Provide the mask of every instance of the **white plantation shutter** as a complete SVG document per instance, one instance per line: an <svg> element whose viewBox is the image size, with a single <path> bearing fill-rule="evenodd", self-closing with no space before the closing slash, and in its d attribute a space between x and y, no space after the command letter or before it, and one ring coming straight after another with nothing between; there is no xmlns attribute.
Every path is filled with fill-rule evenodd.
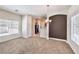
<svg viewBox="0 0 79 59"><path fill-rule="evenodd" d="M2 36L4 34L14 34L19 32L19 22L17 21L12 20L0 19L0 36Z"/></svg>
<svg viewBox="0 0 79 59"><path fill-rule="evenodd" d="M71 18L71 38L75 43L79 45L79 14L76 15Z"/></svg>

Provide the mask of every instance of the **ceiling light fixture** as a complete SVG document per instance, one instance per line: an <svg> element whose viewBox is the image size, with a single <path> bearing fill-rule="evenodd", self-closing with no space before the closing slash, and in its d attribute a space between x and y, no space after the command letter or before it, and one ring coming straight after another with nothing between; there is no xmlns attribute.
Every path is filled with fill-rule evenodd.
<svg viewBox="0 0 79 59"><path fill-rule="evenodd" d="M18 12L20 10L16 9L15 12Z"/></svg>

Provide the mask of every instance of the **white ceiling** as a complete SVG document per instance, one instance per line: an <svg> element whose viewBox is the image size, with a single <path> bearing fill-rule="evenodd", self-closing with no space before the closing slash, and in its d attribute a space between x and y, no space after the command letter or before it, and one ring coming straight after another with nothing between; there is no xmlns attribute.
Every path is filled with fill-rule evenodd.
<svg viewBox="0 0 79 59"><path fill-rule="evenodd" d="M20 15L23 15L27 14L37 16L45 16L47 14L55 12L58 12L62 11L67 10L71 7L68 5L51 5L48 7L45 5L0 5L0 9L3 9L11 12L16 13ZM14 10L19 10L17 12Z"/></svg>

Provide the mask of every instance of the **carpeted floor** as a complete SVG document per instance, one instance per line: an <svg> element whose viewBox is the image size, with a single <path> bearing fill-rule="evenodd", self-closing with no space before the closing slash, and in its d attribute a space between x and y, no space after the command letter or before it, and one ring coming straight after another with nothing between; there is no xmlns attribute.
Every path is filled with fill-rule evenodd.
<svg viewBox="0 0 79 59"><path fill-rule="evenodd" d="M19 38L15 39L0 43L0 54L73 54L73 52L69 45L67 43L60 41L52 40L48 40L41 38L37 37L34 37L26 39L23 38Z"/></svg>

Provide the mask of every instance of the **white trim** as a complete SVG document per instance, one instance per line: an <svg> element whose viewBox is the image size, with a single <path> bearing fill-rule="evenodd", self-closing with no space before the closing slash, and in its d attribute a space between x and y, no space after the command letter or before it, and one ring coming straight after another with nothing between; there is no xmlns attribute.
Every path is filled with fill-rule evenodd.
<svg viewBox="0 0 79 59"><path fill-rule="evenodd" d="M49 39L49 22L47 24L47 37L46 37L48 41ZM48 22L49 21L49 17L48 15L47 18Z"/></svg>
<svg viewBox="0 0 79 59"><path fill-rule="evenodd" d="M48 15L48 17L61 14L63 15L67 15L67 14L66 10L64 13L64 11L62 12L52 13Z"/></svg>
<svg viewBox="0 0 79 59"><path fill-rule="evenodd" d="M78 54L69 41L67 41L67 45L68 43L69 45L75 54Z"/></svg>
<svg viewBox="0 0 79 59"><path fill-rule="evenodd" d="M50 37L49 39L57 40L58 41L62 41L67 42L67 40L56 38L52 38Z"/></svg>
<svg viewBox="0 0 79 59"><path fill-rule="evenodd" d="M13 34L5 36L1 36L0 38L0 42L8 41L9 40L21 37L23 36L19 33L15 34Z"/></svg>

